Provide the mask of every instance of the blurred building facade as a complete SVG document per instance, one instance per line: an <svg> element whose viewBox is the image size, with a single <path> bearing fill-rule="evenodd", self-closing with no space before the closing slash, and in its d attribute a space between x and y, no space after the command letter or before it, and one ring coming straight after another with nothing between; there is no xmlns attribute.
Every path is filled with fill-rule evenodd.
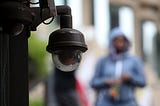
<svg viewBox="0 0 160 106"><path fill-rule="evenodd" d="M120 26L132 42L132 47L131 51L136 54L143 58L143 59L146 63L151 65L152 69L152 71L156 71L156 74L160 76L160 64L159 66L160 60L160 49L158 45L160 45L160 34L159 36L160 28L160 7L159 0L75 0L66 0L66 2L65 3L71 6L73 15L73 26L82 31L84 34L88 43L89 49L87 53L87 57L83 62L82 60L81 66L78 72L79 72L79 76L81 80L84 84L85 83L86 87L93 73L94 67L95 62L96 64L96 59L105 52L107 52L109 32L113 27ZM92 99L91 102L92 104L94 100L91 95L89 98ZM157 98L155 95L152 99ZM157 91L154 88L153 91ZM149 69L147 68L148 73ZM88 92L92 92L90 91L88 90ZM93 93L88 93L91 94ZM159 105L154 105L157 106Z"/></svg>
<svg viewBox="0 0 160 106"><path fill-rule="evenodd" d="M77 29L81 31L82 31L85 36L87 43L88 47L88 51L84 54L83 59L81 63L80 69L78 71L79 76L77 77L80 77L82 82L85 83L85 86L88 87L88 83L92 76L95 64L99 56L103 55L107 51L108 43L109 32L113 27L120 26L132 42L132 47L131 51L136 54L143 58L147 63L151 64L154 69L156 70L160 77L160 65L157 63L160 63L160 47L159 49L160 41L160 5L159 0L55 0L55 4L57 5L61 5L65 4L69 5L72 9L73 23L73 28ZM92 92L88 90L89 94L88 95L91 100L91 103L93 103L93 98L89 95L93 93ZM48 33L46 30L41 33L41 32L37 35L43 34L42 35L44 38L44 33ZM57 28L49 27L52 30ZM93 106L92 104L89 106Z"/></svg>
<svg viewBox="0 0 160 106"><path fill-rule="evenodd" d="M158 63L160 63L160 49L158 46L160 43L160 34L159 36L160 30L160 5L159 0L80 0L82 4L81 7L82 11L82 16L81 20L84 29L86 29L82 31L86 32L86 36L90 38L90 37L96 39L94 40L97 40L92 42L96 42L100 45L100 49L102 47L106 48L108 45L107 37L108 37L109 32L113 27L120 26L128 36L133 44L132 47L132 52L140 56L147 62L152 65L152 67L156 70L157 70L159 76L160 65L159 67ZM92 33L89 33L89 30L92 30ZM71 0L66 0L69 1L73 1Z"/></svg>
<svg viewBox="0 0 160 106"><path fill-rule="evenodd" d="M145 66L146 73L147 74L147 79L152 83L148 85L150 89L150 85L152 86L152 84L157 82L158 81L152 80L158 77L156 77L157 75L160 79L160 46L159 48L160 42L160 5L159 0L81 0L82 2L82 21L81 21L84 29L82 29L86 36L89 41L88 46L89 44L89 49L90 51L94 51L98 56L102 54L101 50L106 52L107 50L106 49L108 45L108 39L109 35L108 35L110 31L113 27L120 26L123 31L124 31L131 41L132 43L132 47L131 52L135 53L135 54L140 56L148 66L148 63L151 68L149 68ZM151 87L152 91L144 94L144 101L148 101L146 105L143 104L143 106L154 106L158 106L159 104L158 100L155 99L160 96L157 89ZM81 78L82 80L85 79L85 75L89 80L89 73L91 76L93 69L94 71L94 65L90 65L90 60L88 63L84 61L84 64L88 64L86 66L80 65L83 67L87 67L87 70L84 68L80 69L82 77ZM148 78L148 74L149 76L154 73L155 74L157 74L152 78L150 77ZM96 61L95 55L93 56L89 54L89 58L90 57L92 56L92 62L94 61L93 58L94 57ZM85 72L82 70L89 71L86 75L82 74ZM149 95L149 93L153 94L153 96L145 96ZM150 97L150 99L148 100L145 98ZM92 33L88 32L91 30ZM140 101L143 102L142 98ZM91 67L93 68L88 68Z"/></svg>

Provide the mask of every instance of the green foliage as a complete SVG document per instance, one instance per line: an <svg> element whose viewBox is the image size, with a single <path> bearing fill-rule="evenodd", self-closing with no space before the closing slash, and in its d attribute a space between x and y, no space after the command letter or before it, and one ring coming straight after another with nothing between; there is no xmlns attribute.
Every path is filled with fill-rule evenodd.
<svg viewBox="0 0 160 106"><path fill-rule="evenodd" d="M28 40L28 44L29 54L30 57L36 64L35 63L36 67L35 65L37 75L41 77L45 76L47 74L46 67L46 63L45 65L47 53L46 50L47 41L43 41L38 39L36 34L35 36L32 32L32 34Z"/></svg>
<svg viewBox="0 0 160 106"><path fill-rule="evenodd" d="M44 101L40 99L35 99L37 100L30 100L29 102L29 106L44 106Z"/></svg>

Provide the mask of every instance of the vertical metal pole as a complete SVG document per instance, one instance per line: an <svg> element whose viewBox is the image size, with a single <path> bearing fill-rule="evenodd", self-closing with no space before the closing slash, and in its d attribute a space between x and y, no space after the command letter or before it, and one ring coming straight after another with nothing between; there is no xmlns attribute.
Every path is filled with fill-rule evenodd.
<svg viewBox="0 0 160 106"><path fill-rule="evenodd" d="M10 35L3 32L3 28L0 28L0 106L29 106L29 100L28 81L28 36L30 35L30 31L28 28L28 26L25 26L25 28L21 34L17 36ZM4 24L7 25L10 20L7 20L9 21ZM27 0L21 0L19 2L25 1L24 2ZM9 0L3 0L3 2L7 1ZM12 1L16 1L18 0L14 0Z"/></svg>
<svg viewBox="0 0 160 106"><path fill-rule="evenodd" d="M9 56L10 57L9 61L10 65L9 64L10 69L9 80L9 97L10 106L29 106L29 101L28 80L28 37L30 34L29 30L26 28L23 32L23 33L15 37L13 36L10 37L9 48L10 49Z"/></svg>
<svg viewBox="0 0 160 106"><path fill-rule="evenodd" d="M7 32L4 32L2 26L0 29L0 91L1 95L0 102L0 106L29 106L29 102L28 79L28 36L30 35L30 31L27 25L24 29L23 31L20 35L16 36L7 34ZM7 21L5 24L9 24Z"/></svg>
<svg viewBox="0 0 160 106"><path fill-rule="evenodd" d="M29 30L26 27L24 31L22 34L21 34L17 36L8 35L1 31L0 34L0 96L0 106L29 106L29 96L28 85L28 37L30 34Z"/></svg>
<svg viewBox="0 0 160 106"><path fill-rule="evenodd" d="M0 105L3 106L9 106L9 35L6 34L1 31L0 32Z"/></svg>

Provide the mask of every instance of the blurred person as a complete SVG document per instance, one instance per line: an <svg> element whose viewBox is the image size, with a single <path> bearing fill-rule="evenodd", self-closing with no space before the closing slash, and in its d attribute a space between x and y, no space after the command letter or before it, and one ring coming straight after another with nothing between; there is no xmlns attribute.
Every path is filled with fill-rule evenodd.
<svg viewBox="0 0 160 106"><path fill-rule="evenodd" d="M144 73L143 64L140 58L129 53L129 49L131 45L131 44L127 37L126 36L119 27L115 27L117 28L112 29L110 36L109 47L109 54L99 59L96 66L95 73L92 80L91 81L91 87L97 92L95 106L138 106L134 93L135 93L135 88L138 87L143 87L146 85L146 81Z"/></svg>
<svg viewBox="0 0 160 106"><path fill-rule="evenodd" d="M55 101L57 105L55 106L88 106L88 101L87 97L85 93L85 90L82 83L75 77L75 71L68 72L64 72L56 68L55 68L53 80L54 80L54 93Z"/></svg>
<svg viewBox="0 0 160 106"><path fill-rule="evenodd" d="M76 89L76 83L75 74L74 76L75 71L65 72L60 70L56 68L55 67L54 74L54 78L53 76L54 80L53 78L54 82L54 88L55 100L57 105L55 106L80 106L80 103Z"/></svg>
<svg viewBox="0 0 160 106"><path fill-rule="evenodd" d="M79 106L90 106L89 102L89 98L88 98L85 86L77 77L76 80L76 88L80 102L81 105Z"/></svg>

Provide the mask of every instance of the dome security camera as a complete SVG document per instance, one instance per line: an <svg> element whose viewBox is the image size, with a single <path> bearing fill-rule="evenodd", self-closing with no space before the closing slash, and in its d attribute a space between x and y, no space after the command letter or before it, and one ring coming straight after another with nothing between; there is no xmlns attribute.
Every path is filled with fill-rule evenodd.
<svg viewBox="0 0 160 106"><path fill-rule="evenodd" d="M49 42L47 48L46 48L48 52L52 53L52 58L54 63L56 67L62 71L69 72L77 69L79 65L82 58L82 53L86 51L88 49L86 44L85 43L84 37L82 33L80 31L70 28L63 28L58 30L57 30L52 33L51 34L49 38Z"/></svg>

